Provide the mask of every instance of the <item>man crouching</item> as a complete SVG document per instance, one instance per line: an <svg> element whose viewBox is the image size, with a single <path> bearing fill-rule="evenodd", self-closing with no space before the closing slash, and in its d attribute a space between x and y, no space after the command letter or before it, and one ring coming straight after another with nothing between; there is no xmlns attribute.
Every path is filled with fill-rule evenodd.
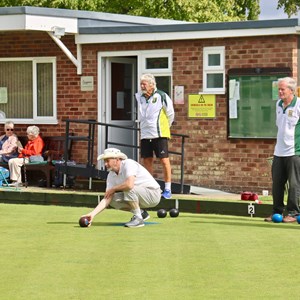
<svg viewBox="0 0 300 300"><path fill-rule="evenodd" d="M133 216L129 222L125 223L125 227L135 228L144 226L144 221L150 217L145 208L153 207L157 206L161 198L161 192L159 184L157 182L152 176L142 165L135 161L127 158L127 156L118 149L114 148L109 148L104 151L104 153L98 156L98 160L103 159L106 167L109 172L106 183L106 191L104 197L92 212L81 217L87 217L90 226L94 218L94 217L110 205L112 207L116 209L133 212Z"/></svg>

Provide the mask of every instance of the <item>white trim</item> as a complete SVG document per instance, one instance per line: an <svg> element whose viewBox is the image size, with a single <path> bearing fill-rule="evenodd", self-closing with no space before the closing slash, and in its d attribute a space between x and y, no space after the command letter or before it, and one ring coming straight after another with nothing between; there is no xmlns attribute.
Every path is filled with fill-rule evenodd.
<svg viewBox="0 0 300 300"><path fill-rule="evenodd" d="M49 17L45 16L25 15L1 15L0 18L1 22L0 23L0 31L19 30L27 30L48 31L52 31L52 27L60 27L65 28L65 32L73 34L78 32L78 19L76 18Z"/></svg>
<svg viewBox="0 0 300 300"><path fill-rule="evenodd" d="M0 18L1 19L0 28L1 31L16 30L25 30L26 28L26 19L24 15L15 16L7 15L3 16L3 14Z"/></svg>
<svg viewBox="0 0 300 300"><path fill-rule="evenodd" d="M98 108L97 113L98 122L107 122L106 118L106 114L105 107L106 92L104 87L106 71L105 70L106 66L107 58L118 57L128 57L133 56L137 58L137 83L136 90L139 90L140 87L139 80L143 72L143 59L147 57L161 57L165 56L169 57L169 69L164 69L159 73L155 72L154 74L153 69L149 70L155 75L162 76L171 76L171 94L172 92L173 82L173 78L172 67L173 69L172 61L173 49L155 49L157 50L119 51L107 51L103 52L99 51L97 54L97 64L98 80L97 85L98 89L97 100ZM104 128L103 126L102 130L98 130L98 143L97 147L98 153L102 153L104 149L103 149L102 145L104 144L103 138L105 135ZM101 163L98 162L98 168L102 167Z"/></svg>
<svg viewBox="0 0 300 300"><path fill-rule="evenodd" d="M203 50L203 92L208 93L225 93L225 46L214 46L212 47L204 47ZM207 85L207 75L209 74L222 74L223 76L223 84L222 82L223 87L221 88L208 88ZM208 56L211 54L219 54L220 56L220 65L218 66L209 66L208 61Z"/></svg>
<svg viewBox="0 0 300 300"><path fill-rule="evenodd" d="M77 44L77 63L78 61L77 70L77 75L82 75L82 46L81 44Z"/></svg>
<svg viewBox="0 0 300 300"><path fill-rule="evenodd" d="M161 75L164 74L172 74L172 60L173 50L171 49L162 49L158 50L150 50L142 51L141 54L142 73L153 73ZM168 58L168 68L148 69L146 67L146 62L147 58L154 58L157 57Z"/></svg>
<svg viewBox="0 0 300 300"><path fill-rule="evenodd" d="M37 117L37 97L38 99L37 90L37 62L38 61L34 60L32 62L32 83L33 99L33 115L32 119L35 120Z"/></svg>
<svg viewBox="0 0 300 300"><path fill-rule="evenodd" d="M34 60L40 63L41 62L49 62L49 61L53 62L55 60L56 62L56 57L50 56L46 56L44 57L10 57L4 58L6 57L0 57L0 61L32 61Z"/></svg>
<svg viewBox="0 0 300 300"><path fill-rule="evenodd" d="M210 39L221 38L238 37L261 36L286 35L291 34L300 34L298 25L295 27L270 28L250 29L219 30L197 31L175 32L166 32L162 33L158 32L154 33L144 33L122 34L81 34L75 36L75 43L84 44L94 44L131 42L152 41L180 40L199 39Z"/></svg>
<svg viewBox="0 0 300 300"><path fill-rule="evenodd" d="M67 48L63 42L52 32L47 32L49 35L53 40L65 54L77 68L77 74L80 75L82 74L82 57L81 44L77 44L77 58L75 58L71 51Z"/></svg>
<svg viewBox="0 0 300 300"><path fill-rule="evenodd" d="M203 68L206 70L215 71L224 70L225 68L225 61L224 63L225 57L224 53L225 51L225 46L217 46L215 47L204 47L203 50L203 60L204 58L203 64ZM212 54L218 54L220 57L220 65L216 66L209 66L208 61L208 56Z"/></svg>

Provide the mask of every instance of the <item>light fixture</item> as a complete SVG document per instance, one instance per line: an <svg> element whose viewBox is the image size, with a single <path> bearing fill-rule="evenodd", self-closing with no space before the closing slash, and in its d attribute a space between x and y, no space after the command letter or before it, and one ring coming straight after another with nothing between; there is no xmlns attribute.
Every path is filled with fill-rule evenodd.
<svg viewBox="0 0 300 300"><path fill-rule="evenodd" d="M58 38L62 38L60 37L65 35L65 28L61 27L54 26L56 27L52 27L52 31L55 37L56 36Z"/></svg>

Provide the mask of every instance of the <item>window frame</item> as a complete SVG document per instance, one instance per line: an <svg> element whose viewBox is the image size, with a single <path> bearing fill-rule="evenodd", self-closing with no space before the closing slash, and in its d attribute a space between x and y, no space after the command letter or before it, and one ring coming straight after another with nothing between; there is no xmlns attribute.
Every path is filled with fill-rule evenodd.
<svg viewBox="0 0 300 300"><path fill-rule="evenodd" d="M58 124L57 117L57 84L56 77L57 79L56 61L56 57L16 57L12 58L0 58L0 62L4 62L30 61L32 62L32 85L33 97L32 101L33 105L33 118L8 118L16 124L33 124L31 123L40 124ZM45 117L37 115L37 94L38 96L37 89L37 63L52 63L52 71L53 93L53 99L52 103L53 107L53 116L45 116ZM0 123L4 123L6 120L1 120Z"/></svg>
<svg viewBox="0 0 300 300"><path fill-rule="evenodd" d="M203 93L224 94L225 92L225 46L217 46L213 47L204 47L203 50ZM210 74L222 74L223 78L222 87L220 88L208 88L207 85L208 82L207 77ZM210 54L219 54L220 56L220 64L216 66L210 66L208 65L209 57Z"/></svg>
<svg viewBox="0 0 300 300"><path fill-rule="evenodd" d="M142 52L141 56L142 66L142 72L145 73L150 73L155 74L153 73L160 74L171 74L172 72L172 50L170 49L159 49L161 50L156 50L146 51ZM168 68L167 68L147 69L146 66L147 58L157 58L159 57L164 58L168 58Z"/></svg>
<svg viewBox="0 0 300 300"><path fill-rule="evenodd" d="M141 72L142 74L149 73L153 74L156 77L170 77L170 91L165 91L170 97L172 100L173 88L173 60L172 62L173 56L173 50L171 49L160 49L156 50L152 50L146 51L141 52L140 58L141 64ZM168 68L164 68L150 69L146 68L147 62L147 58L157 58L155 57L168 58ZM157 89L160 89L159 85Z"/></svg>

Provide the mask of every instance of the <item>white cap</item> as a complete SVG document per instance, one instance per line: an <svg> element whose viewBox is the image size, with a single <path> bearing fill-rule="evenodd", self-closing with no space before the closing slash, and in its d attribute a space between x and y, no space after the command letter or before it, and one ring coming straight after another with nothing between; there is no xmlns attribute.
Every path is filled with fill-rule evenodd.
<svg viewBox="0 0 300 300"><path fill-rule="evenodd" d="M112 158L119 158L124 160L127 159L127 156L118 149L114 148L108 148L104 150L104 153L98 156L97 160Z"/></svg>

